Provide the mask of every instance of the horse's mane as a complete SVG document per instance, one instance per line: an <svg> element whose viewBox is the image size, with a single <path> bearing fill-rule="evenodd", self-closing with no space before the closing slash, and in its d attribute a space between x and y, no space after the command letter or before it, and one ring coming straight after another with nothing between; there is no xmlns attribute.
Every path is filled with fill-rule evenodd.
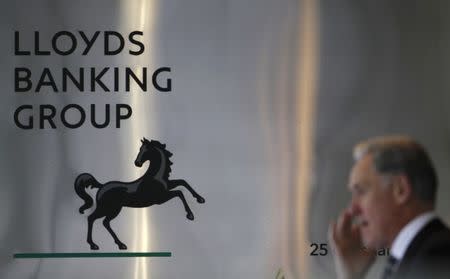
<svg viewBox="0 0 450 279"><path fill-rule="evenodd" d="M171 165L173 164L170 158L173 154L169 151L166 149L166 145L159 142L160 141L153 140L149 141L146 139L144 139L144 142L161 150L167 162L167 164L163 174L163 178L167 181L171 172Z"/></svg>

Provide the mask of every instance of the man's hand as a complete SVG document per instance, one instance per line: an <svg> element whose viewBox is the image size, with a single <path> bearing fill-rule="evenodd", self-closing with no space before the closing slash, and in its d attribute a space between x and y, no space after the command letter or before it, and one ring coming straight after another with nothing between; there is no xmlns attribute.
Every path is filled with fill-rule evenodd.
<svg viewBox="0 0 450 279"><path fill-rule="evenodd" d="M362 245L360 234L358 226L352 223L352 216L349 210L345 210L339 217L337 223L333 222L329 225L328 236L329 242L332 249L338 276L339 279L358 279L363 277L374 260L375 258L376 252L365 249Z"/></svg>

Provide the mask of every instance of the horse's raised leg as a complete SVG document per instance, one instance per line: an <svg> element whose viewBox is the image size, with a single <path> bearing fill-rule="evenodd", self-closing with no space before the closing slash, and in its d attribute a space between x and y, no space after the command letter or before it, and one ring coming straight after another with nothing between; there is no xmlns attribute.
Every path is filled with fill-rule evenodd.
<svg viewBox="0 0 450 279"><path fill-rule="evenodd" d="M87 239L87 243L91 245L90 246L91 250L97 250L99 249L98 245L95 244L92 239L92 231L93 225L95 220L99 218L95 211L90 215L88 217L88 228Z"/></svg>
<svg viewBox="0 0 450 279"><path fill-rule="evenodd" d="M181 179L176 179L178 180L169 180L168 183L168 189L170 190L178 186L183 186L196 198L199 203L204 203L205 201L205 199L196 192L185 180Z"/></svg>
<svg viewBox="0 0 450 279"><path fill-rule="evenodd" d="M127 249L127 246L125 244L121 242L115 233L112 229L110 225L110 221L116 217L119 213L120 211L120 207L119 209L115 211L112 215L109 215L104 218L103 223L104 227L106 228L113 238L116 244L118 245L119 249L123 250Z"/></svg>
<svg viewBox="0 0 450 279"><path fill-rule="evenodd" d="M190 220L194 220L194 216L187 203L182 192L179 190L173 190L175 191L171 191L165 192L168 194L158 203L160 204L164 203L169 200L175 197L179 197L182 201L185 209L187 213L186 217Z"/></svg>

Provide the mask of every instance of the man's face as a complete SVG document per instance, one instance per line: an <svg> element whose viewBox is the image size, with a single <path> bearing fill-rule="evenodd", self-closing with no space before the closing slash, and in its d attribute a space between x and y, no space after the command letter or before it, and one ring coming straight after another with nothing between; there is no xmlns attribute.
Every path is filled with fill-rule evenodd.
<svg viewBox="0 0 450 279"><path fill-rule="evenodd" d="M355 163L350 175L349 188L352 194L352 199L350 207L353 216L360 227L360 233L363 244L366 248L377 249L386 247L389 245L388 241L389 229L392 225L394 220L393 212L395 212L395 206L392 188L387 185L388 179L378 174L373 164L373 159L372 155L366 155Z"/></svg>

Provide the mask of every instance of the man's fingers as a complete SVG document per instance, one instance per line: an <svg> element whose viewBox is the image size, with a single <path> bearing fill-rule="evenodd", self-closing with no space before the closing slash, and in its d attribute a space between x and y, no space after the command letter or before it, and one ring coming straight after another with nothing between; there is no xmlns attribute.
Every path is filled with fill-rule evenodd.
<svg viewBox="0 0 450 279"><path fill-rule="evenodd" d="M360 235L360 225L358 224L352 224L351 227L351 234L353 238L358 239L358 242L361 242Z"/></svg>
<svg viewBox="0 0 450 279"><path fill-rule="evenodd" d="M351 231L352 221L352 216L350 212L351 211L346 210L344 213L343 228L344 229L346 233Z"/></svg>
<svg viewBox="0 0 450 279"><path fill-rule="evenodd" d="M343 223L344 223L344 219L345 211L343 211L339 216L337 222L336 229L338 232L342 231Z"/></svg>
<svg viewBox="0 0 450 279"><path fill-rule="evenodd" d="M343 234L347 234L351 232L352 218L350 212L346 211L342 212L340 216L339 217L337 225L337 232L339 235Z"/></svg>
<svg viewBox="0 0 450 279"><path fill-rule="evenodd" d="M362 225L358 224L354 224L354 222L351 226L351 230L352 234L358 232L359 234L360 226Z"/></svg>

